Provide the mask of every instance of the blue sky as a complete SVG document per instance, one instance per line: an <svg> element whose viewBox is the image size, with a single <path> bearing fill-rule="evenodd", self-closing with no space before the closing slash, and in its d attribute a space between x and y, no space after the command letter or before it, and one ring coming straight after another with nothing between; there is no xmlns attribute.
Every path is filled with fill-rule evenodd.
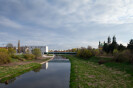
<svg viewBox="0 0 133 88"><path fill-rule="evenodd" d="M12 43L16 46L19 39L21 41L21 45L48 45L50 49L67 49L71 48L82 47L80 46L86 47L89 45L95 48L97 48L99 40L102 42L107 41L107 37L109 36L111 37L115 35L118 43L122 43L123 45L127 45L127 44L132 37L133 39L133 0L0 0L0 46L2 46L2 44Z"/></svg>

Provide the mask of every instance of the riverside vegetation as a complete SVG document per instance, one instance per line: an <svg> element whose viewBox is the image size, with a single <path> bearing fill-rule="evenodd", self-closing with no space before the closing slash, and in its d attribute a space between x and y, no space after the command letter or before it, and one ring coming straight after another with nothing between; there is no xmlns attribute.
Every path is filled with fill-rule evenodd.
<svg viewBox="0 0 133 88"><path fill-rule="evenodd" d="M73 88L133 88L133 39L131 39L127 47L126 47L121 44L120 45L115 41L111 42L113 43L107 44L106 43L101 47L103 48L95 49L91 48L90 46L87 48L83 47L75 49L69 50L71 52L77 52L77 55L74 56L70 55L65 55L63 56L71 60L71 68L70 87Z"/></svg>
<svg viewBox="0 0 133 88"><path fill-rule="evenodd" d="M20 75L28 71L39 68L40 66L41 68L41 64L39 63L46 61L50 59L51 58L47 58L43 59L41 56L39 49L35 49L33 50L34 54L29 54L29 53L17 55L15 55L16 51L12 48L4 49L5 48L0 48L0 82L4 82L15 77Z"/></svg>
<svg viewBox="0 0 133 88"><path fill-rule="evenodd" d="M111 58L107 58L95 57L91 57L87 59L84 59L80 57L69 55L64 55L64 57L69 58L71 62L71 70L70 83L70 87L73 88L133 88L133 65L128 63L124 63L110 62ZM106 60L106 63L101 64L97 63L101 60Z"/></svg>

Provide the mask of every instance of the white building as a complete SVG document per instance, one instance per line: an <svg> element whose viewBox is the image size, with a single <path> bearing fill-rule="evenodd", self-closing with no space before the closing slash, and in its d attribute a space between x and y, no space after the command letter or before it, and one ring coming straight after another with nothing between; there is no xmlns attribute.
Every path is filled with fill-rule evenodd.
<svg viewBox="0 0 133 88"><path fill-rule="evenodd" d="M33 49L37 48L41 50L41 54L44 54L45 52L48 53L48 46L27 46L28 49L29 47L29 52L32 52Z"/></svg>

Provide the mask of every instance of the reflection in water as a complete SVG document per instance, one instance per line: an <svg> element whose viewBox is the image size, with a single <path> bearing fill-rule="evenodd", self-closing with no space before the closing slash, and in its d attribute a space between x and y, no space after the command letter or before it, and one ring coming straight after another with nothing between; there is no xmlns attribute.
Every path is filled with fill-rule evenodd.
<svg viewBox="0 0 133 88"><path fill-rule="evenodd" d="M26 73L20 76L8 81L9 84L4 84L0 83L0 88L69 88L70 72L70 62L69 62L65 60L66 61L59 60L59 63L57 60L53 60L51 63L51 60L48 64L48 62L42 65L43 66L39 68L32 71ZM43 69L48 69L46 70Z"/></svg>
<svg viewBox="0 0 133 88"><path fill-rule="evenodd" d="M35 69L32 71L37 72L41 72L39 71L43 68L41 67Z"/></svg>
<svg viewBox="0 0 133 88"><path fill-rule="evenodd" d="M42 65L42 69L48 69L48 62L47 62Z"/></svg>
<svg viewBox="0 0 133 88"><path fill-rule="evenodd" d="M13 78L9 80L6 80L5 83L7 86L9 83L13 83L16 79L17 78Z"/></svg>

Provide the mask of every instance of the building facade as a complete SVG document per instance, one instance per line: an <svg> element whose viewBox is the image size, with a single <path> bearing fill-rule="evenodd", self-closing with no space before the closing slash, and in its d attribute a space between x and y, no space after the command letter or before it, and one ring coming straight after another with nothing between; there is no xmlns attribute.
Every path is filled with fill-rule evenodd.
<svg viewBox="0 0 133 88"><path fill-rule="evenodd" d="M48 53L48 46L27 46L27 48L28 48L30 53L32 53L32 50L36 48L40 49L41 50L41 54Z"/></svg>

